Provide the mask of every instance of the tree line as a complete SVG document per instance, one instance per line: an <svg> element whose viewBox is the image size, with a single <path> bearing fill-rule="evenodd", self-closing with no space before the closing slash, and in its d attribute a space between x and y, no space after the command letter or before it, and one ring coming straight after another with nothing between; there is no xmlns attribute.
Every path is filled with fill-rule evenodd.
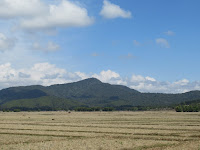
<svg viewBox="0 0 200 150"><path fill-rule="evenodd" d="M176 107L175 108L176 112L199 112L200 110L200 105L180 105Z"/></svg>
<svg viewBox="0 0 200 150"><path fill-rule="evenodd" d="M11 111L15 112L26 111L58 111L62 110L66 111L70 110L77 111L89 112L98 111L143 111L158 110L162 110L171 109L173 108L159 107L155 107L139 106L123 105L122 106L118 106L114 107L110 106L106 107L86 107L88 106L73 107L65 109L54 108L47 106L35 107L31 108L25 107L18 107L4 108L0 108L0 111L8 112Z"/></svg>

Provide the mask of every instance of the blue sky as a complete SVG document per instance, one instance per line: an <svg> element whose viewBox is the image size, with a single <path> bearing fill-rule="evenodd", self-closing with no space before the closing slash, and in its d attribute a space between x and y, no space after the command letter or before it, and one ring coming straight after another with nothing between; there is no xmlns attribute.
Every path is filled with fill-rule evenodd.
<svg viewBox="0 0 200 150"><path fill-rule="evenodd" d="M199 71L198 66L200 63L199 54L200 56L200 22L199 17L200 11L198 7L200 3L198 0L188 1L190 0L155 0L151 1L147 0L79 0L55 0L51 1L47 0L2 0L0 3L0 39L0 88L5 88L11 86L15 86L35 84L49 85L59 83L65 83L72 82L91 77L95 77L105 82L125 85L143 92L154 92L177 93L186 92L192 90L200 90Z"/></svg>

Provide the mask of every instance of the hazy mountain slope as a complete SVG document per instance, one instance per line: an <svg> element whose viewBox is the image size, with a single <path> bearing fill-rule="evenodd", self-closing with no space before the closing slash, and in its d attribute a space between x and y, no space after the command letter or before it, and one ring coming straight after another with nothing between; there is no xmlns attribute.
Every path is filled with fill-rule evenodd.
<svg viewBox="0 0 200 150"><path fill-rule="evenodd" d="M185 101L190 101L194 100L199 99L200 95L200 91L190 91L192 92L188 92L179 94L170 94L154 93L142 93L142 99L145 103L145 106L147 103L147 106L152 104L156 106L163 105L161 106L169 105L178 104Z"/></svg>
<svg viewBox="0 0 200 150"><path fill-rule="evenodd" d="M44 96L48 96L46 95L48 94L43 91L37 88L40 86L33 86L31 87L16 87L4 89L0 91L0 104L5 102L18 99L22 99L37 98Z"/></svg>
<svg viewBox="0 0 200 150"><path fill-rule="evenodd" d="M74 100L71 100L63 99L51 96L46 96L42 97L29 99L21 99L9 101L1 105L1 106L3 109L10 108L23 108L28 110L29 109L33 109L37 110L41 109L52 110L59 110L75 108L76 107L81 106L81 104L73 101Z"/></svg>

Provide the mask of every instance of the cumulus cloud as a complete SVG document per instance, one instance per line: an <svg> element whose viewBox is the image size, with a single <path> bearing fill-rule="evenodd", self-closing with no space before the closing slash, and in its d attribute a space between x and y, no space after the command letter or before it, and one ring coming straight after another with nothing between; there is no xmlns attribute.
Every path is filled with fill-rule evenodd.
<svg viewBox="0 0 200 150"><path fill-rule="evenodd" d="M53 42L49 41L46 45L44 45L38 42L36 42L32 44L32 49L37 50L43 51L46 52L51 52L58 51L60 48L61 47L57 44Z"/></svg>
<svg viewBox="0 0 200 150"><path fill-rule="evenodd" d="M148 76L146 77L144 77L140 75L132 75L131 80L130 81L134 83L135 81L135 83L142 82L146 82L150 81L154 82L157 81L153 78Z"/></svg>
<svg viewBox="0 0 200 150"><path fill-rule="evenodd" d="M145 92L168 93L182 93L187 92L193 90L200 90L200 82L198 81L191 82L186 79L179 80L174 82L163 81L158 81L154 78L149 76L135 75L134 74L130 77L121 77L119 73L111 70L105 70L95 74L88 74L81 72L69 72L65 69L60 68L55 65L47 63L38 63L29 68L24 68L16 69L9 63L4 64L0 65L0 89L14 86L35 85L37 84L46 86L54 84L60 84L73 82L92 77L94 77L102 81L107 83L121 85L125 85L133 89L135 89L141 92Z"/></svg>
<svg viewBox="0 0 200 150"><path fill-rule="evenodd" d="M11 83L15 80L15 75L16 77L17 73L15 69L11 68L11 64L9 63L5 63L7 64L0 65L0 83L2 84L0 84L2 87L0 88L10 86L10 82ZM9 82L7 82L8 80Z"/></svg>
<svg viewBox="0 0 200 150"><path fill-rule="evenodd" d="M170 46L167 40L163 38L159 38L155 40L158 45L164 48L170 48Z"/></svg>
<svg viewBox="0 0 200 150"><path fill-rule="evenodd" d="M80 72L75 72L76 75L82 79L86 79L91 77L90 76L84 73Z"/></svg>
<svg viewBox="0 0 200 150"><path fill-rule="evenodd" d="M154 81L157 81L153 78L148 76L144 78L148 81L156 82Z"/></svg>
<svg viewBox="0 0 200 150"><path fill-rule="evenodd" d="M131 80L131 82L144 82L145 80L145 78L143 76L139 75L132 75Z"/></svg>
<svg viewBox="0 0 200 150"><path fill-rule="evenodd" d="M99 74L95 74L92 76L104 82L107 82L113 79L117 79L121 76L119 74L110 70L106 70L108 71L103 71L98 75Z"/></svg>
<svg viewBox="0 0 200 150"><path fill-rule="evenodd" d="M14 86L33 85L37 84L41 85L45 85L45 86L54 84L58 84L67 83L84 79L83 74L78 73L74 72L76 73L67 72L65 69L59 68L54 65L47 63L38 63L29 68L16 69L12 67L10 63L8 63L0 65L0 89Z"/></svg>
<svg viewBox="0 0 200 150"><path fill-rule="evenodd" d="M29 30L45 29L49 29L59 27L76 27L87 26L93 23L94 19L88 15L87 9L86 9L79 4L68 0L62 0L58 5L52 4L47 4L43 2L40 0L1 0L0 3L0 18L3 19L17 19L19 22L19 26L22 28Z"/></svg>
<svg viewBox="0 0 200 150"><path fill-rule="evenodd" d="M64 0L58 5L49 5L48 12L47 12L43 14L34 16L33 18L27 19L23 19L21 22L21 27L25 28L26 29L42 29L58 27L76 27L87 26L93 23L94 19L93 18L88 16L88 14L87 9L84 8L80 6L75 3L68 0Z"/></svg>
<svg viewBox="0 0 200 150"><path fill-rule="evenodd" d="M124 9L120 8L121 7L117 5L112 3L107 0L104 0L102 9L100 13L100 15L104 17L105 18L110 19L119 18L117 17L126 18L131 18L131 16L132 16L130 11L122 10Z"/></svg>
<svg viewBox="0 0 200 150"><path fill-rule="evenodd" d="M169 30L166 32L163 33L169 36L174 36L175 34L173 31Z"/></svg>
<svg viewBox="0 0 200 150"><path fill-rule="evenodd" d="M188 84L189 82L189 80L185 79L180 80L173 83L176 85L182 85L183 86Z"/></svg>
<svg viewBox="0 0 200 150"><path fill-rule="evenodd" d="M9 50L13 48L15 44L15 39L6 37L3 33L0 33L0 52L3 51Z"/></svg>
<svg viewBox="0 0 200 150"><path fill-rule="evenodd" d="M39 15L44 13L45 11L46 13L46 6L39 0L1 0L0 3L0 18L7 19L19 17L30 17Z"/></svg>
<svg viewBox="0 0 200 150"><path fill-rule="evenodd" d="M140 75L133 75L129 83L128 84L129 87L137 90L141 92L146 92L163 93L182 93L194 90L200 90L200 86L199 88L200 82L190 82L189 80L185 79L180 80L173 82L163 81L165 82L157 81L157 80L153 78L148 76L146 77L144 77Z"/></svg>

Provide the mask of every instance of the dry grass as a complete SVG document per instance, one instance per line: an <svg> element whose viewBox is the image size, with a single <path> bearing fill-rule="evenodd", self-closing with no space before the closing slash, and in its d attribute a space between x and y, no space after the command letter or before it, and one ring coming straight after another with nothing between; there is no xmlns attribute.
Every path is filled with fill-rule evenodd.
<svg viewBox="0 0 200 150"><path fill-rule="evenodd" d="M70 113L64 112L21 112L17 113L7 112L0 112L0 149L4 150L44 150L67 149L71 150L75 149L80 150L80 149L87 150L110 150L114 149L125 150L134 150L151 149L156 150L163 149L172 150L170 149L183 150L200 150L200 113L178 113L170 111L161 111L159 112L74 112Z"/></svg>

